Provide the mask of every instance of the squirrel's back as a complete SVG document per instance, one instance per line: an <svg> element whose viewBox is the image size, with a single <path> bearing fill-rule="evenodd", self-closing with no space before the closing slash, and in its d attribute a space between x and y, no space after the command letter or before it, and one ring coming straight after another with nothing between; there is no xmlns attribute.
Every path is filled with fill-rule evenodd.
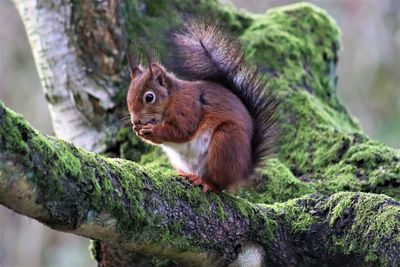
<svg viewBox="0 0 400 267"><path fill-rule="evenodd" d="M244 58L244 54L238 42L232 39L225 33L214 23L199 19L190 19L185 22L182 30L176 32L173 37L174 51L171 56L175 62L180 64L175 66L174 70L185 78L196 80L206 80L219 83L230 90L241 100L253 119L253 134L251 143L252 147L252 163L254 168L258 166L272 151L277 137L277 122L275 114L277 103L276 99L273 95L271 89L261 77L256 68L248 66L245 62Z"/></svg>

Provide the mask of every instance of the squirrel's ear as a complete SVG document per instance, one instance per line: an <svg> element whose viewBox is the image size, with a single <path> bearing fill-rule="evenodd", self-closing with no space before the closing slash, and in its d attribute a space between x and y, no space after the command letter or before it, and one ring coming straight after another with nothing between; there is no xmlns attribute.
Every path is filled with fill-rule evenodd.
<svg viewBox="0 0 400 267"><path fill-rule="evenodd" d="M136 78L142 74L143 72L139 66L134 67L130 66L130 76L132 80Z"/></svg>
<svg viewBox="0 0 400 267"><path fill-rule="evenodd" d="M152 75L153 80L156 80L161 86L165 86L166 84L166 75L164 70L163 67L156 63L151 63L149 68Z"/></svg>
<svg viewBox="0 0 400 267"><path fill-rule="evenodd" d="M143 71L140 66L140 64L137 57L131 52L130 54L129 52L127 59L128 57L128 62L130 74L131 79L135 79L136 78L143 73Z"/></svg>

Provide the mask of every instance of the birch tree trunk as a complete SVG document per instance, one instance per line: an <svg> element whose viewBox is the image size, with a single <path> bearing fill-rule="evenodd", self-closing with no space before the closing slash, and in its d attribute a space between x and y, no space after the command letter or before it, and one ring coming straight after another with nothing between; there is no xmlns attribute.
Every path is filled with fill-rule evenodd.
<svg viewBox="0 0 400 267"><path fill-rule="evenodd" d="M335 22L322 10L310 4L299 4L271 10L265 15L238 13L211 0L197 1L120 1L14 0L25 25L48 103L57 137L73 144L40 135L10 110L0 105L0 204L33 218L57 230L70 232L96 240L93 250L100 266L258 266L311 266L323 264L331 266L400 266L400 153L366 137L337 98L335 90L337 55L340 44L340 34ZM125 51L129 41L142 36L158 37L167 29L180 23L178 13L188 9L203 13L215 13L228 30L243 41L249 61L259 65L274 84L277 95L281 102L279 109L282 132L278 153L259 174L263 178L257 187L240 191L236 196L226 193L219 195L202 193L172 172L168 163L159 151L146 149L127 128L121 127L120 121L126 113L125 100L129 79L126 68ZM153 44L163 57L166 52L160 37ZM111 159L87 151L130 160Z"/></svg>

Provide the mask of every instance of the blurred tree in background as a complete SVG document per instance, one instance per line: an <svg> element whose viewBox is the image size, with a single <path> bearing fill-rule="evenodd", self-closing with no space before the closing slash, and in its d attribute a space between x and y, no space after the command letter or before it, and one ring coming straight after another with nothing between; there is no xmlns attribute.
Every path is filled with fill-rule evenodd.
<svg viewBox="0 0 400 267"><path fill-rule="evenodd" d="M400 148L400 8L400 1L390 0L322 1L312 1L329 12L337 21L342 31L343 48L339 56L338 77L338 88L339 96L353 115L359 119L364 131L373 138L378 139L390 146ZM16 10L10 0L0 0L0 98L7 106L24 115L31 124L43 133L52 134L51 124L47 106L36 71L31 52L22 23ZM73 266L95 266L94 262L89 259L87 249L87 240L53 231L25 217L19 216L0 206L0 266ZM264 13L268 8L296 2L283 0L246 0L226 1L240 8L244 8L256 13Z"/></svg>

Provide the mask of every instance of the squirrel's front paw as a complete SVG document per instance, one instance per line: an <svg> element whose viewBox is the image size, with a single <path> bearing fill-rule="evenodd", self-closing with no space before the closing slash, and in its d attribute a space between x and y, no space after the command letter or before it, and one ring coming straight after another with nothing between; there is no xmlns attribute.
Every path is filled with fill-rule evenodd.
<svg viewBox="0 0 400 267"><path fill-rule="evenodd" d="M140 137L153 143L160 144L162 143L162 140L157 136L156 131L157 125L149 124L147 125L142 126L138 134Z"/></svg>

